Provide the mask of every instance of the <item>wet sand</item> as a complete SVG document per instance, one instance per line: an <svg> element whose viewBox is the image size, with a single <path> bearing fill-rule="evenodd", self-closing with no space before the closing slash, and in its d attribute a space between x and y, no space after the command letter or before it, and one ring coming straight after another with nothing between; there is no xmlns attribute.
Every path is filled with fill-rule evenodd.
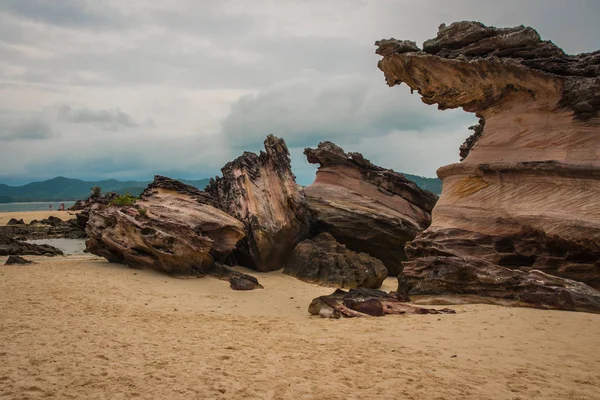
<svg viewBox="0 0 600 400"><path fill-rule="evenodd" d="M86 255L48 259L32 257L39 264L30 266L0 266L0 398L121 399L375 399L600 399L600 315L481 305L455 306L457 315L418 315L338 320L326 320L308 315L307 306L315 296L331 293L332 289L304 283L277 272L255 274L266 289L242 293L229 289L228 283L211 278L179 280L151 271L137 271ZM392 291L396 282L388 278L383 289Z"/></svg>

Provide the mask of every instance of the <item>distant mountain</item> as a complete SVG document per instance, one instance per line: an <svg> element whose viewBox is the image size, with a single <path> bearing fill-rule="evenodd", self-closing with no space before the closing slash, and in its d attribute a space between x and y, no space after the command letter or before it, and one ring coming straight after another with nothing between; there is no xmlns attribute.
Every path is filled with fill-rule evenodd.
<svg viewBox="0 0 600 400"><path fill-rule="evenodd" d="M433 192L439 196L442 190L442 181L438 178L428 178L404 173L403 175L410 180L416 183L420 188Z"/></svg>
<svg viewBox="0 0 600 400"><path fill-rule="evenodd" d="M20 186L11 186L0 183L0 203L46 201L62 201L83 199L88 197L93 186L97 186L101 187L103 193L112 191L123 194L127 193L138 196L146 187L151 181L121 181L113 179L98 181L87 181L62 177L57 177L52 179L41 182L35 182ZM403 174L409 179L413 181L421 188L440 195L442 186L441 181L437 178L429 178L417 176L409 174ZM208 183L210 179L193 180L180 179L180 181L203 190Z"/></svg>
<svg viewBox="0 0 600 400"><path fill-rule="evenodd" d="M86 181L62 177L58 177L41 182L35 182L20 186L9 186L4 184L0 184L0 203L19 202L76 200L87 198L93 186L98 186L102 188L102 192L107 192L111 191L123 194L128 193L134 195L138 195L146 188L150 181L120 181L113 179L98 181ZM208 183L210 179L192 180L181 179L180 181L203 190Z"/></svg>

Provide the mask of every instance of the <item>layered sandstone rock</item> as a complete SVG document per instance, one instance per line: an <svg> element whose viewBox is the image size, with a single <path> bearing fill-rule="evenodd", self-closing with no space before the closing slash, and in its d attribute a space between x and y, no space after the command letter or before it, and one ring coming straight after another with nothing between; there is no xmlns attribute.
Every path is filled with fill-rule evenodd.
<svg viewBox="0 0 600 400"><path fill-rule="evenodd" d="M377 53L384 57L378 64L390 86L405 83L420 94L425 104L437 104L440 109L461 107L483 119L461 149L462 163L439 168L438 175L443 181L443 192L434 210L431 226L406 248L412 261L405 265L404 274L413 292L439 294L438 286L452 293L478 292L473 266L481 266L490 280L510 275L507 270L521 270L524 274L512 271L515 284L505 291L505 296L533 306L543 306L548 303L543 297L559 296L570 288L533 295L525 290L526 282L538 281L543 287L573 287L568 281L542 279L528 271L539 269L549 274L581 281L596 288L600 287L600 177L600 52L570 56L549 41L542 41L536 31L527 27L499 29L472 22L459 22L449 26L441 25L436 39L425 41L422 52L413 42L390 40L378 41ZM433 285L439 265L447 267L463 265L462 273L444 275L445 286ZM553 306L570 309L577 307L555 301ZM593 292L576 289L590 299ZM490 291L481 289L483 295L490 295Z"/></svg>
<svg viewBox="0 0 600 400"><path fill-rule="evenodd" d="M92 253L106 258L110 261L123 263L134 268L156 269L174 275L201 275L207 273L214 265L215 260L223 259L231 253L240 239L244 238L244 226L241 222L213 206L214 202L210 196L195 188L165 177L156 176L154 180L141 195L134 205L120 207L97 204L93 206L86 229L88 235L87 248Z"/></svg>
<svg viewBox="0 0 600 400"><path fill-rule="evenodd" d="M397 276L401 269L401 262L405 260L404 245L429 226L431 219L431 211L437 199L436 195L422 189L399 173L373 165L359 153L345 153L341 148L330 142L321 142L316 149L306 149L305 154L310 163L319 164L315 182L304 189L310 209L317 219L316 230L330 232L336 239L354 251L367 253L383 261L389 271L389 275Z"/></svg>
<svg viewBox="0 0 600 400"><path fill-rule="evenodd" d="M283 268L287 259L296 245L308 236L311 216L308 210L302 189L295 181L291 168L289 152L283 139L269 135L264 143L265 151L258 154L247 152L222 168L222 178L212 179L205 191L215 199L218 208L244 223L246 236L237 248L234 259L236 263L262 271L270 271Z"/></svg>
<svg viewBox="0 0 600 400"><path fill-rule="evenodd" d="M322 233L313 238L305 240L296 246L289 259L283 272L301 280L322 285L343 288L356 288L360 287L371 288L379 288L387 276L387 269L381 261L365 253L357 253L338 243L330 233Z"/></svg>

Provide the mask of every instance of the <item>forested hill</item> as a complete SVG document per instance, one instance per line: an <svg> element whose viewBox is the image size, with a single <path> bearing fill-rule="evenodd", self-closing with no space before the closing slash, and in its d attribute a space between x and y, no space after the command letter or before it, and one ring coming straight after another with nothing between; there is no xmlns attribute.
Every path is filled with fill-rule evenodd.
<svg viewBox="0 0 600 400"><path fill-rule="evenodd" d="M442 181L438 178L429 178L403 173L405 177L414 182L421 188L432 192L440 196L442 189Z"/></svg>
<svg viewBox="0 0 600 400"><path fill-rule="evenodd" d="M4 184L0 184L0 203L19 202L48 201L52 201L75 200L87 198L92 187L97 186L101 187L103 192L115 191L122 194L129 193L133 195L137 195L143 191L151 181L121 181L113 179L98 181L86 181L62 177L57 177L52 179L41 182L35 182L20 186L9 186ZM208 184L209 179L193 180L180 179L183 183L202 189Z"/></svg>

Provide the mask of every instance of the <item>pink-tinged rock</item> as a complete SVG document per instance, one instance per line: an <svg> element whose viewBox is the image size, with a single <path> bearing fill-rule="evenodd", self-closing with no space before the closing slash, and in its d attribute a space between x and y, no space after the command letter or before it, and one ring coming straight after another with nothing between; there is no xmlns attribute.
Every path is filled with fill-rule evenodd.
<svg viewBox="0 0 600 400"><path fill-rule="evenodd" d="M215 200L218 207L225 212L243 222L245 227L246 237L239 245L234 255L234 262L261 271L270 271L283 268L287 259L296 245L308 236L311 218L306 203L303 190L295 181L291 168L289 152L283 139L269 135L264 143L265 152L261 151L259 155L247 152L222 168L222 177L211 180L206 190Z"/></svg>
<svg viewBox="0 0 600 400"><path fill-rule="evenodd" d="M231 253L240 239L244 238L244 224L213 206L214 202L209 196L195 188L165 177L157 176L133 206L107 206L99 204L92 207L86 229L88 235L87 248L92 253L104 257L113 262L120 262L134 268L159 270L173 275L201 275L211 268L216 260L223 259Z"/></svg>
<svg viewBox="0 0 600 400"><path fill-rule="evenodd" d="M523 26L499 29L474 22L465 21L440 27L437 37L424 43L423 52L392 39L379 42L380 65L389 86L405 83L420 95L426 104L437 104L440 109L460 107L479 116L481 122L460 149L462 163L441 167L437 174L443 181L443 192L433 211L431 226L406 247L409 258L404 273L413 294L459 294L464 290L477 295L475 265L485 269L491 286L495 275L503 276L513 269L515 280L524 284L505 289L497 287L520 304L543 307L550 303L556 308L593 310L597 293L586 288L572 289L588 300L575 301L593 306L574 306L569 301L547 300L553 296L562 296L574 287L570 280L578 280L596 288L600 287L600 172L600 51L572 56L566 54L551 42L542 40L534 29ZM436 286L435 265L438 258L468 274L448 274L445 279L453 282L445 286ZM535 281L549 289L542 295L540 289L530 293L525 290L525 283ZM556 280L538 279L534 269L557 276ZM480 295L499 298L498 293L486 289Z"/></svg>
<svg viewBox="0 0 600 400"><path fill-rule="evenodd" d="M330 232L337 240L356 252L364 252L382 261L392 276L397 276L401 270L401 262L405 260L404 245L431 224L431 211L438 198L435 194L419 188L416 184L397 172L377 166L368 161L359 153L345 153L343 149L330 142L321 142L316 149L304 149L309 163L319 164L315 182L305 188L306 197L310 208L316 219L316 230Z"/></svg>

